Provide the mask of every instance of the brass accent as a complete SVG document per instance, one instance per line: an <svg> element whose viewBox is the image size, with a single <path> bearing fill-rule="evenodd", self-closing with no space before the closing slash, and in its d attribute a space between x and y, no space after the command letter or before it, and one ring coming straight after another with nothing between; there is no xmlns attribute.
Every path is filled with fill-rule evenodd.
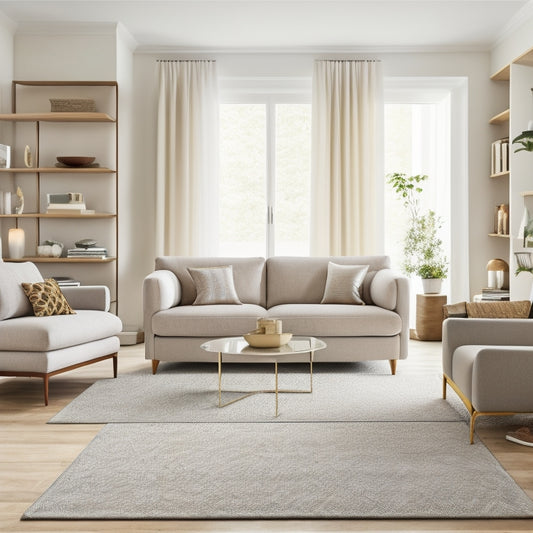
<svg viewBox="0 0 533 533"><path fill-rule="evenodd" d="M218 351L218 407L220 408L225 407L244 399L256 394L265 393L275 393L275 418L280 414L278 408L279 404L278 393L309 394L313 392L313 363L314 351L311 351L309 357L310 381L309 386L309 390L303 389L279 389L278 384L278 362L274 361L275 389L245 391L241 390L222 390L222 353ZM241 393L244 395L225 403L222 403L222 392L237 393Z"/></svg>
<svg viewBox="0 0 533 533"><path fill-rule="evenodd" d="M456 384L445 374L443 374L443 399L446 399L446 385L449 385L456 393L462 401L470 413L469 434L470 444L474 443L475 422L478 417L483 416L510 416L518 414L530 414L525 412L495 411L486 412L478 411L475 409L470 401L462 392Z"/></svg>

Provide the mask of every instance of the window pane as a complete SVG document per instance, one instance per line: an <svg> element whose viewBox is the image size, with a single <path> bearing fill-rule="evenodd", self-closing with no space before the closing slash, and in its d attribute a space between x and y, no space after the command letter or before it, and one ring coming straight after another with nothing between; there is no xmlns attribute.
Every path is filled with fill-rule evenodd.
<svg viewBox="0 0 533 533"><path fill-rule="evenodd" d="M276 112L275 191L275 255L309 255L310 173L311 106L307 104L276 104Z"/></svg>
<svg viewBox="0 0 533 533"><path fill-rule="evenodd" d="M266 110L265 104L222 104L220 108L220 193L220 256L264 256L266 248L266 236L265 232L266 210Z"/></svg>

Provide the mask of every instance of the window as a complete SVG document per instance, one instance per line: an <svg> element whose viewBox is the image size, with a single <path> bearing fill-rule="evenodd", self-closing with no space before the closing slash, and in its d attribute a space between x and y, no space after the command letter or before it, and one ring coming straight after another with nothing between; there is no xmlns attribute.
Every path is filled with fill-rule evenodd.
<svg viewBox="0 0 533 533"><path fill-rule="evenodd" d="M220 216L219 252L223 256L238 256L309 255L310 170L311 106L297 98L279 98L269 95L261 98L258 94L252 101L239 103L225 103L220 106Z"/></svg>

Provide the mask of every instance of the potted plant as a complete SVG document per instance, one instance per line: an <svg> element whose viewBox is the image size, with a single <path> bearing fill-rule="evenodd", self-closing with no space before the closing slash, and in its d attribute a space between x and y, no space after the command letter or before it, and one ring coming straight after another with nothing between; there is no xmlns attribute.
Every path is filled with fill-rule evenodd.
<svg viewBox="0 0 533 533"><path fill-rule="evenodd" d="M407 176L401 172L387 175L388 181L408 211L409 217L409 222L403 245L404 257L402 269L406 274L420 276L425 294L440 293L443 279L447 277L448 269L447 261L442 250L442 240L438 237L442 225L441 220L434 211L430 210L422 214L420 212L419 197L423 190L421 184L429 177L425 175Z"/></svg>

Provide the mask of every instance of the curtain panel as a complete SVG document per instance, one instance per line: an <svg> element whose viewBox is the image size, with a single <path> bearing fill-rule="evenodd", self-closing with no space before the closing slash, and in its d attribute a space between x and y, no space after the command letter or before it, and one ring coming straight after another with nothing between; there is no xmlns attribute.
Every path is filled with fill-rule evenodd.
<svg viewBox="0 0 533 533"><path fill-rule="evenodd" d="M156 209L156 255L215 256L218 238L218 121L219 111L217 69L215 61L200 60L196 61L158 61L159 89L157 132Z"/></svg>
<svg viewBox="0 0 533 533"><path fill-rule="evenodd" d="M381 227L382 210L376 193L382 190L383 165L377 158L382 157L383 131L383 81L381 64L377 61L341 60L317 60L314 65L313 80L311 210L311 255L368 255L380 252L382 238L379 234Z"/></svg>

